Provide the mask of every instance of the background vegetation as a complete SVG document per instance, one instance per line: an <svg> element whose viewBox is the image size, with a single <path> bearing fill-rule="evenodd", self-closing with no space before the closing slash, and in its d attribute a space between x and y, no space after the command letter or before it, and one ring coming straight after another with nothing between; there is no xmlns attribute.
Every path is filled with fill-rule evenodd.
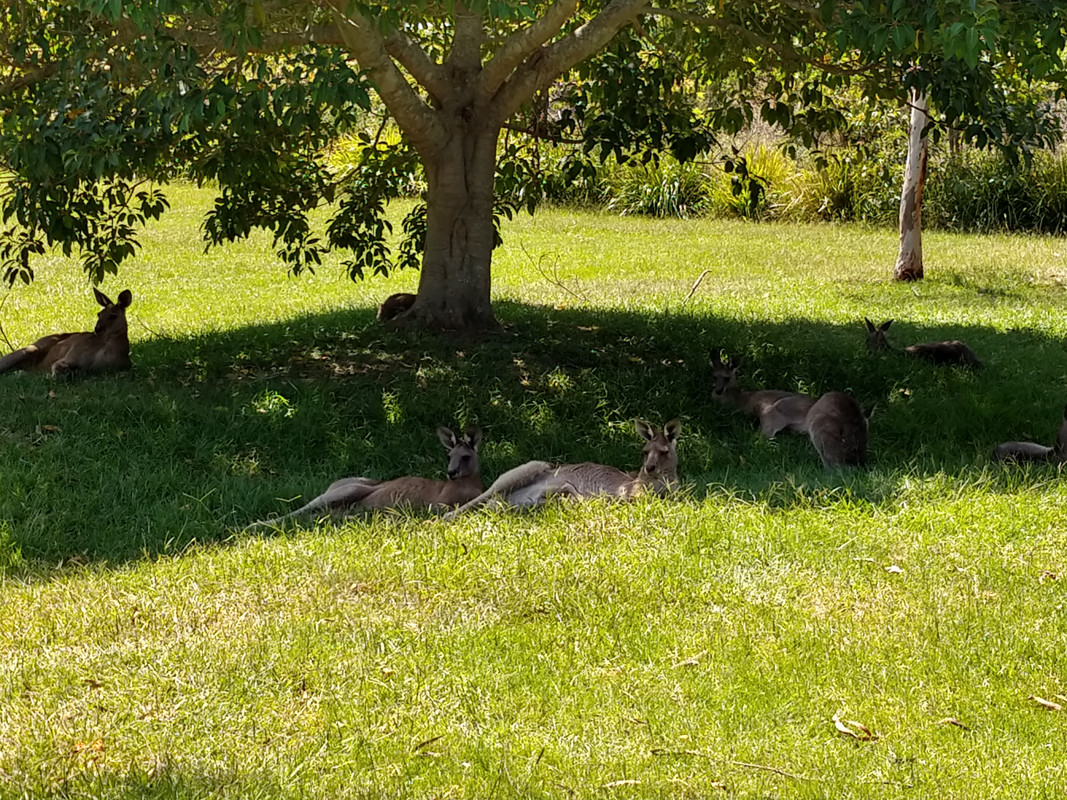
<svg viewBox="0 0 1067 800"><path fill-rule="evenodd" d="M194 231L210 195L187 188L111 292L132 287L133 373L60 384L38 375L3 375L0 390L0 797L283 797L1057 797L1067 777L1067 717L1031 698L1063 705L1067 689L1067 627L1063 624L1067 494L1055 466L1003 467L988 462L993 445L1008 438L1051 441L1064 407L1067 256L1059 239L941 234L928 237L928 279L916 287L883 280L897 245L893 232L850 227L663 220L556 211L510 221L493 273L503 336L465 342L383 330L372 320L377 300L413 285L414 273L353 284L336 262L298 280L285 280L266 238L201 253ZM558 505L530 515L477 514L451 524L401 513L259 536L242 532L245 523L286 510L342 475L443 474L434 424L482 424L487 478L531 456L635 466L640 448L629 421L636 416L684 419L681 497L631 505ZM746 355L742 386L851 390L866 405L876 404L869 471L828 474L804 439L762 440L750 422L709 398L707 355L714 348ZM94 307L77 262L51 255L32 286L5 293L0 321L11 343L90 324ZM988 362L981 372L936 368L893 354L872 358L864 351L863 317L893 318L896 343L960 336Z"/></svg>

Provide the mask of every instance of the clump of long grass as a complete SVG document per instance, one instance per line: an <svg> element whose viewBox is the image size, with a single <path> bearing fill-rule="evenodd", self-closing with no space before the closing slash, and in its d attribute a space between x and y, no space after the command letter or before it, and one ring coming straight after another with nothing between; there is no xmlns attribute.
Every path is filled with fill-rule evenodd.
<svg viewBox="0 0 1067 800"><path fill-rule="evenodd" d="M709 206L708 178L702 165L696 162L683 163L670 156L661 156L646 163L621 165L607 179L607 209L625 215L687 218L704 215Z"/></svg>
<svg viewBox="0 0 1067 800"><path fill-rule="evenodd" d="M931 171L925 195L924 220L928 226L963 231L1028 231L1059 234L1067 230L1067 153L1038 152L1030 165L1011 164L999 153L964 151L938 163Z"/></svg>

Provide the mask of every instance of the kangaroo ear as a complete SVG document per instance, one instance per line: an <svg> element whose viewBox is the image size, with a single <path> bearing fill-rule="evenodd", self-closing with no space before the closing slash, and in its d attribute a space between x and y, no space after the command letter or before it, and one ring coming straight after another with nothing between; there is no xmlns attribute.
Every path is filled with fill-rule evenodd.
<svg viewBox="0 0 1067 800"><path fill-rule="evenodd" d="M440 441L447 451L454 448L457 443L457 439L454 433L450 428L443 426L439 426L436 431Z"/></svg>
<svg viewBox="0 0 1067 800"><path fill-rule="evenodd" d="M872 333L876 330L876 326L872 323L870 319L865 317L864 320L867 330Z"/></svg>
<svg viewBox="0 0 1067 800"><path fill-rule="evenodd" d="M743 362L743 356L740 355L736 356L730 357L726 365L729 369L734 370L738 370Z"/></svg>
<svg viewBox="0 0 1067 800"><path fill-rule="evenodd" d="M879 330L884 331L888 330L894 321L894 319L889 319L884 322L880 327L879 325Z"/></svg>
<svg viewBox="0 0 1067 800"><path fill-rule="evenodd" d="M129 307L132 302L132 292L128 289L121 292L118 297L118 305L123 308Z"/></svg>
<svg viewBox="0 0 1067 800"><path fill-rule="evenodd" d="M464 440L470 447L476 451L479 449L483 437L481 429L477 426L471 426L467 428L464 436Z"/></svg>
<svg viewBox="0 0 1067 800"><path fill-rule="evenodd" d="M635 422L636 431L640 437L646 441L651 441L655 434L653 426L645 420L637 419Z"/></svg>
<svg viewBox="0 0 1067 800"><path fill-rule="evenodd" d="M668 442L671 443L675 442L680 434L682 429L682 424L680 419L675 418L665 424L664 429L664 434Z"/></svg>
<svg viewBox="0 0 1067 800"><path fill-rule="evenodd" d="M721 354L718 350L713 350L710 356L710 362L713 367L719 367L723 365Z"/></svg>
<svg viewBox="0 0 1067 800"><path fill-rule="evenodd" d="M112 301L104 294L100 291L94 287L93 291L96 299L99 305L106 307L113 305Z"/></svg>

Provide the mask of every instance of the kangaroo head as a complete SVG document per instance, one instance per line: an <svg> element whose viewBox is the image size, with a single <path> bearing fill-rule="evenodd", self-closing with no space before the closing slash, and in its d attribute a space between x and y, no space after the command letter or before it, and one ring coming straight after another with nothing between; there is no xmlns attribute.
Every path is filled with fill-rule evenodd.
<svg viewBox="0 0 1067 800"><path fill-rule="evenodd" d="M126 310L132 301L132 293L128 289L121 292L117 303L113 303L105 294L94 288L94 294L97 301L102 307L98 315L98 319L93 332L99 335L105 335L113 333L125 332L127 328L126 317Z"/></svg>
<svg viewBox="0 0 1067 800"><path fill-rule="evenodd" d="M872 352L891 349L886 336L886 332L892 324L894 320L890 319L878 326L874 325L871 320L865 317L864 319L867 331L867 348Z"/></svg>
<svg viewBox="0 0 1067 800"><path fill-rule="evenodd" d="M480 466L477 452L482 440L482 432L477 426L470 426L461 437L457 437L451 429L441 425L436 431L439 439L448 452L449 456L447 471L449 480L455 480L480 474Z"/></svg>
<svg viewBox="0 0 1067 800"><path fill-rule="evenodd" d="M643 420L635 420L636 431L646 443L643 449L643 461L639 476L665 486L677 483L677 460L676 443L681 430L681 421L676 419L667 423L661 430Z"/></svg>
<svg viewBox="0 0 1067 800"><path fill-rule="evenodd" d="M717 398L722 398L730 391L736 387L736 380L737 372L742 362L741 356L730 357L724 362L717 351L711 354L712 376L713 380L712 395Z"/></svg>

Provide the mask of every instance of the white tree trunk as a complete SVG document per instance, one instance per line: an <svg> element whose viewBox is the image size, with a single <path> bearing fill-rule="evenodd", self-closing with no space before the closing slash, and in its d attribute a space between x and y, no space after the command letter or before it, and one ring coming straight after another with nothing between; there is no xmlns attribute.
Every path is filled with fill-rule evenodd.
<svg viewBox="0 0 1067 800"><path fill-rule="evenodd" d="M928 141L925 131L929 120L928 107L929 100L927 94L920 95L913 91L910 98L910 118L908 148L899 215L900 239L900 248L894 271L894 280L918 280L923 278L922 241L922 199L927 167Z"/></svg>

